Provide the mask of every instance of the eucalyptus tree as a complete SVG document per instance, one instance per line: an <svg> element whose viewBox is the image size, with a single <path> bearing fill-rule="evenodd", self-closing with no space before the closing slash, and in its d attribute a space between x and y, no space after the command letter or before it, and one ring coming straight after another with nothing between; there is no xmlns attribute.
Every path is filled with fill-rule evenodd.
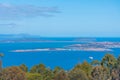
<svg viewBox="0 0 120 80"><path fill-rule="evenodd" d="M28 72L28 67L24 64L22 64L18 67L25 72Z"/></svg>
<svg viewBox="0 0 120 80"><path fill-rule="evenodd" d="M110 69L110 70L115 66L117 61L115 57L111 54L106 54L103 58L101 62L101 65Z"/></svg>
<svg viewBox="0 0 120 80"><path fill-rule="evenodd" d="M92 76L92 80L109 80L109 73L108 68L106 68L102 66L95 66L92 71L91 76Z"/></svg>
<svg viewBox="0 0 120 80"><path fill-rule="evenodd" d="M44 73L46 70L46 66L43 64L40 64L33 66L30 70L31 73L37 73L44 74Z"/></svg>
<svg viewBox="0 0 120 80"><path fill-rule="evenodd" d="M3 76L2 69L2 57L5 55L2 53L0 53L0 80L3 80Z"/></svg>
<svg viewBox="0 0 120 80"><path fill-rule="evenodd" d="M26 73L19 68L20 67L13 66L12 67L8 67L2 70L2 74L3 72L2 76L2 80L26 80Z"/></svg>
<svg viewBox="0 0 120 80"><path fill-rule="evenodd" d="M111 71L112 80L120 80L120 55L117 59L117 61L115 65Z"/></svg>
<svg viewBox="0 0 120 80"><path fill-rule="evenodd" d="M5 55L2 53L0 53L0 73L2 70L2 57Z"/></svg>
<svg viewBox="0 0 120 80"><path fill-rule="evenodd" d="M92 67L93 66L89 64L89 63L85 61L81 64L77 64L74 68L73 70L80 70L84 71L88 78L91 78Z"/></svg>
<svg viewBox="0 0 120 80"><path fill-rule="evenodd" d="M26 73L26 76L27 80L42 80L41 75L38 73Z"/></svg>
<svg viewBox="0 0 120 80"><path fill-rule="evenodd" d="M74 69L69 72L69 76L70 80L89 80L89 79L84 71L80 69Z"/></svg>
<svg viewBox="0 0 120 80"><path fill-rule="evenodd" d="M101 62L101 66L104 67L108 69L109 78L110 80L114 80L114 79L112 79L114 75L113 75L114 72L116 73L116 69L114 69L117 63L117 61L116 58L112 54L107 54L103 58ZM115 80L117 80L115 79Z"/></svg>
<svg viewBox="0 0 120 80"><path fill-rule="evenodd" d="M91 63L92 66L99 66L100 65L100 61L96 60L93 60Z"/></svg>
<svg viewBox="0 0 120 80"><path fill-rule="evenodd" d="M70 80L69 75L68 77L68 73L63 70L59 71L61 72L56 73L53 80Z"/></svg>

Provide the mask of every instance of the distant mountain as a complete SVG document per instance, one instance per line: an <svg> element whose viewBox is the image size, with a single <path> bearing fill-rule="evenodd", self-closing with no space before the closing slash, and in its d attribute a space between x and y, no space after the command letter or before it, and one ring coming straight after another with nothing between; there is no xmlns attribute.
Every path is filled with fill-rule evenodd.
<svg viewBox="0 0 120 80"><path fill-rule="evenodd" d="M24 38L37 37L39 36L35 36L28 34L0 34L0 39L11 39Z"/></svg>
<svg viewBox="0 0 120 80"><path fill-rule="evenodd" d="M26 41L41 41L42 39L41 40L40 36L33 35L27 34L0 34L0 42L18 42L23 41L21 42Z"/></svg>
<svg viewBox="0 0 120 80"><path fill-rule="evenodd" d="M52 41L56 42L54 41L61 42L95 42L96 40L96 38L86 38L82 37L84 38L80 37L43 37L35 35L25 34L0 34L0 42L50 42Z"/></svg>

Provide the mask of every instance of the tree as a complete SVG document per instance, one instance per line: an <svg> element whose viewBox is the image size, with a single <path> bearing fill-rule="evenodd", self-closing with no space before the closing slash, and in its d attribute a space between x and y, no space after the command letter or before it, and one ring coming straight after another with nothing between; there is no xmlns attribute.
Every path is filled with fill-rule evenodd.
<svg viewBox="0 0 120 80"><path fill-rule="evenodd" d="M2 79L5 80L26 80L26 77L25 72L24 72L18 67L12 66L14 67L10 67L3 69L2 74Z"/></svg>
<svg viewBox="0 0 120 80"><path fill-rule="evenodd" d="M25 72L28 72L28 67L24 64L22 64L18 67Z"/></svg>
<svg viewBox="0 0 120 80"><path fill-rule="evenodd" d="M70 80L89 80L86 74L83 70L78 69L78 71L76 68L75 70L71 70L69 73L69 76Z"/></svg>
<svg viewBox="0 0 120 80"><path fill-rule="evenodd" d="M108 80L109 78L109 73L108 69L103 67L104 66L95 66L92 71L91 76L92 74L92 80Z"/></svg>
<svg viewBox="0 0 120 80"><path fill-rule="evenodd" d="M57 66L57 67L54 68L53 72L54 74L58 73L63 70L62 68Z"/></svg>
<svg viewBox="0 0 120 80"><path fill-rule="evenodd" d="M55 75L54 80L70 80L67 73L63 70L62 70L56 74Z"/></svg>
<svg viewBox="0 0 120 80"><path fill-rule="evenodd" d="M79 64L75 66L73 70L83 70L88 77L91 78L91 76L92 66L87 62L85 61L81 64Z"/></svg>
<svg viewBox="0 0 120 80"><path fill-rule="evenodd" d="M2 72L2 57L5 55L2 53L0 53L0 72Z"/></svg>
<svg viewBox="0 0 120 80"><path fill-rule="evenodd" d="M53 71L48 68L47 68L42 75L43 80L53 80L54 76L54 75Z"/></svg>
<svg viewBox="0 0 120 80"><path fill-rule="evenodd" d="M32 73L38 73L43 74L46 69L45 65L43 64L39 64L34 66L33 66L30 71Z"/></svg>
<svg viewBox="0 0 120 80"><path fill-rule="evenodd" d="M117 61L114 67L112 68L111 73L112 80L120 80L120 55L117 59Z"/></svg>
<svg viewBox="0 0 120 80"><path fill-rule="evenodd" d="M100 62L97 60L93 60L91 63L91 65L96 66L100 65Z"/></svg>
<svg viewBox="0 0 120 80"><path fill-rule="evenodd" d="M5 55L2 53L0 53L0 80L2 80L2 57Z"/></svg>
<svg viewBox="0 0 120 80"><path fill-rule="evenodd" d="M106 68L108 69L109 78L111 79L113 74L110 73L113 73L113 69L115 66L117 62L116 58L111 54L106 54L103 58L101 62L101 65Z"/></svg>
<svg viewBox="0 0 120 80"><path fill-rule="evenodd" d="M53 80L54 73L53 75L52 69L51 71L48 67L47 69L44 64L40 64L33 66L30 71L30 73L39 73L41 76L41 80Z"/></svg>
<svg viewBox="0 0 120 80"><path fill-rule="evenodd" d="M108 67L110 70L115 66L116 62L116 61L115 57L111 54L106 54L103 58L101 62L101 65L105 67Z"/></svg>
<svg viewBox="0 0 120 80"><path fill-rule="evenodd" d="M38 73L28 73L26 74L27 80L42 80L41 75Z"/></svg>

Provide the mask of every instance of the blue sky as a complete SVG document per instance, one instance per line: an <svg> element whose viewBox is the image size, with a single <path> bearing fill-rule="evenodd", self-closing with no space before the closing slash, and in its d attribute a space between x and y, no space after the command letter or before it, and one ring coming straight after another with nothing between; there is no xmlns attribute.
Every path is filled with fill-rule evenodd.
<svg viewBox="0 0 120 80"><path fill-rule="evenodd" d="M0 0L0 34L16 34L23 33L37 35L51 37L120 37L120 0Z"/></svg>

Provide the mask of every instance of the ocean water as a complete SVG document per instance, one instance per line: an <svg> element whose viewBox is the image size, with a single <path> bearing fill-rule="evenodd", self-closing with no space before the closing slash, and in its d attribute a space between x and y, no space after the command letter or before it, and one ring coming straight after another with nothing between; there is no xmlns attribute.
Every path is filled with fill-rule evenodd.
<svg viewBox="0 0 120 80"><path fill-rule="evenodd" d="M120 48L114 49L114 50L109 52L107 51L99 52L101 51L47 51L31 52L11 52L11 50L29 49L48 48L62 48L69 45L81 43L83 44L85 43L80 41L72 42L60 42L62 41L75 40L72 38L48 38L46 39L53 40L57 40L54 42L23 42L7 43L0 43L0 52L4 53L4 57L2 58L3 62L3 67L13 66L17 66L21 64L25 64L30 68L34 65L41 63L45 64L47 66L45 67L50 67L52 69L57 66L59 66L67 70L72 69L76 64L81 63L84 61L85 61L91 62L92 60L88 57L93 57L95 61L96 60L101 60L103 56L107 53L111 53L112 54L116 57L118 57L120 53ZM96 41L107 41L116 42L120 42L120 38L96 38Z"/></svg>

